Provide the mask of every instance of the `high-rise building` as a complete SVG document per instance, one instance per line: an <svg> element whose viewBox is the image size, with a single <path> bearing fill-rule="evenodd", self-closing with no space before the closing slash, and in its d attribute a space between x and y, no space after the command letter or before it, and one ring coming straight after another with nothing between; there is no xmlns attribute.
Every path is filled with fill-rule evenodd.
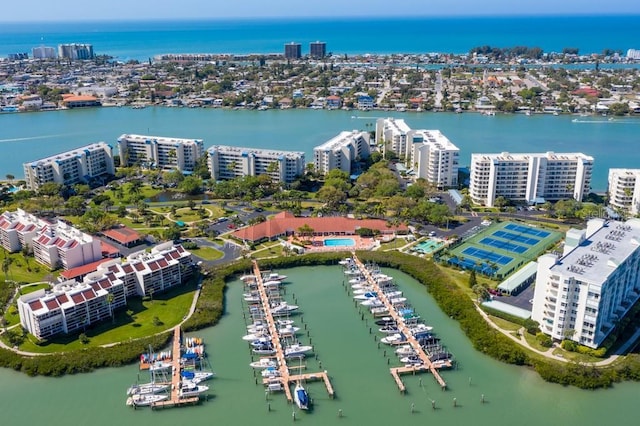
<svg viewBox="0 0 640 426"><path fill-rule="evenodd" d="M315 42L311 42L310 45L310 57L315 59L324 58L326 55L326 43L324 42L317 41Z"/></svg>
<svg viewBox="0 0 640 426"><path fill-rule="evenodd" d="M23 164L27 189L38 190L44 183L53 182L65 185L71 185L82 182L87 183L93 179L108 175L113 175L115 170L111 146L103 142L99 142L31 162Z"/></svg>
<svg viewBox="0 0 640 426"><path fill-rule="evenodd" d="M325 174L334 169L338 169L350 174L352 163L358 159L364 159L368 158L370 154L369 139L369 133L355 130L351 132L345 131L321 145L314 148L314 164L316 173Z"/></svg>
<svg viewBox="0 0 640 426"><path fill-rule="evenodd" d="M82 60L93 59L94 57L93 45L87 44L71 43L73 44L60 44L58 47L58 56L62 58L74 60Z"/></svg>
<svg viewBox="0 0 640 426"><path fill-rule="evenodd" d="M185 139L127 134L123 134L117 140L121 162L124 166L139 165L146 168L163 170L167 171L178 170L182 172L193 172L198 161L204 154L203 140L194 139Z"/></svg>
<svg viewBox="0 0 640 426"><path fill-rule="evenodd" d="M288 59L297 59L301 58L301 46L299 43L291 42L292 43L285 44L285 58Z"/></svg>
<svg viewBox="0 0 640 426"><path fill-rule="evenodd" d="M124 307L128 296L144 296L151 293L158 294L184 282L192 273L192 255L181 246L168 242L154 247L149 252L143 251L132 254L125 260L117 259L107 260L99 265L96 271L85 276L83 282L67 281L55 285L50 291L44 289L21 296L18 300L18 307L21 325L39 339L47 338L60 333L71 333L92 324L106 319L112 316L113 310Z"/></svg>
<svg viewBox="0 0 640 426"><path fill-rule="evenodd" d="M640 220L632 219L625 222L607 221L600 219L593 219L588 222L586 230L570 229L566 235L564 251L561 257L551 254L543 255L538 260L538 265L531 318L539 323L541 331L556 340L569 339L592 348L598 347L613 330L618 322L640 298Z"/></svg>
<svg viewBox="0 0 640 426"><path fill-rule="evenodd" d="M608 177L609 184L608 188L609 202L610 206L622 209L632 215L637 215L640 211L640 169L610 169Z"/></svg>
<svg viewBox="0 0 640 426"><path fill-rule="evenodd" d="M498 154L473 154L471 163L469 192L473 201L478 204L493 207L497 197L504 197L513 201L535 204L572 198L579 201L589 193L594 158L581 153L537 153L515 154L505 152Z"/></svg>
<svg viewBox="0 0 640 426"><path fill-rule="evenodd" d="M397 119L389 117L391 118L380 118L376 120L376 143L382 144L383 152L384 153L391 151L401 158L407 160L411 157L411 145L408 139L408 135L411 129L403 119Z"/></svg>
<svg viewBox="0 0 640 426"><path fill-rule="evenodd" d="M36 47L32 48L32 57L35 59L53 59L57 57L56 51L54 47L38 46L40 47Z"/></svg>
<svg viewBox="0 0 640 426"><path fill-rule="evenodd" d="M244 176L251 176L268 175L275 181L289 183L305 173L305 156L303 152L283 151L225 146L220 145L209 147L208 151L209 170L213 179L218 180L228 180Z"/></svg>
<svg viewBox="0 0 640 426"><path fill-rule="evenodd" d="M449 188L458 186L459 148L438 130L410 130L407 135L408 141L411 145L412 149L410 160L406 166L413 169L417 178L422 178L440 188Z"/></svg>

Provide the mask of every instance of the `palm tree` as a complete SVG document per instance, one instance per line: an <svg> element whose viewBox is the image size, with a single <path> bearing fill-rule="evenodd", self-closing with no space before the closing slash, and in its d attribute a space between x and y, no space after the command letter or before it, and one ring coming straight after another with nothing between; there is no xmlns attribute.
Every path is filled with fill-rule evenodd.
<svg viewBox="0 0 640 426"><path fill-rule="evenodd" d="M113 305L114 297L112 293L108 293L106 297L106 301L109 307L110 315L112 319L112 323L116 322L115 321L115 318L113 314L112 303Z"/></svg>

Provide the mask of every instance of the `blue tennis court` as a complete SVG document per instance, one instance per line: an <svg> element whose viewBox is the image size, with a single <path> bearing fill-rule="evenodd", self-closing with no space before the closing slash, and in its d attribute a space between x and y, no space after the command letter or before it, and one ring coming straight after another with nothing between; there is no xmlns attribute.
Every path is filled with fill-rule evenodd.
<svg viewBox="0 0 640 426"><path fill-rule="evenodd" d="M481 249L473 247L466 247L462 252L463 254L474 257L479 259L486 260L502 265L506 265L513 260L513 258L494 253Z"/></svg>
<svg viewBox="0 0 640 426"><path fill-rule="evenodd" d="M537 244L540 240L539 239L531 238L521 235L516 234L509 232L498 230L493 233L492 235L512 241L529 245L533 245Z"/></svg>
<svg viewBox="0 0 640 426"><path fill-rule="evenodd" d="M494 239L492 238L486 237L479 241L480 244L486 245L500 249L521 254L522 254L528 250L528 248L523 246L504 241Z"/></svg>
<svg viewBox="0 0 640 426"><path fill-rule="evenodd" d="M509 223L503 228L523 234L531 235L543 238L545 238L552 234L546 231L536 229L511 223Z"/></svg>

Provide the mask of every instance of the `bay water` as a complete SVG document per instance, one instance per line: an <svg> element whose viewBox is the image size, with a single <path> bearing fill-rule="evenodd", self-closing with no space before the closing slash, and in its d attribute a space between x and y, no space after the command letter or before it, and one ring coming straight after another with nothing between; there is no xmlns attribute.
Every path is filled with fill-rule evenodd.
<svg viewBox="0 0 640 426"><path fill-rule="evenodd" d="M301 109L256 111L246 110L150 107L136 110L126 107L97 108L31 113L0 114L0 176L11 174L17 177L24 176L22 164L98 141L104 141L112 145L117 153L117 139L121 134L128 133L170 137L203 139L205 148L215 145L229 145L245 147L300 151L305 153L307 162L313 162L313 148L327 141L342 131L360 130L375 131L375 119L388 116L404 119L410 127L418 129L438 129L460 148L460 165L469 165L472 153L582 152L595 158L591 189L598 192L606 191L608 168L640 168L640 120L632 117L612 118L597 116L583 117L564 115L537 114L530 116L519 114L488 116L472 113L457 114L424 112L336 111Z"/></svg>
<svg viewBox="0 0 640 426"><path fill-rule="evenodd" d="M208 383L211 387L208 400L197 406L154 411L147 409L134 410L125 406L125 389L139 377L144 381L145 375L135 365L58 378L32 378L7 370L0 370L0 411L3 424L46 424L55 426L68 424L119 425L221 424L240 425L281 425L294 423L314 425L340 424L369 425L407 424L488 425L505 425L578 424L582 425L625 424L639 415L637 383L618 384L611 390L587 391L545 383L530 369L502 364L475 351L456 323L442 313L423 287L405 274L392 270L383 271L395 277L405 294L428 324L432 325L458 361L458 369L442 372L449 389L443 392L430 374L403 376L408 393L401 395L390 374L387 359L395 360L388 348L378 346L369 330L373 326L370 318L365 322L343 284L345 280L339 266L300 267L278 271L289 276L285 298L300 305L301 314L292 317L299 325L306 324L309 335L299 335L302 343L312 343L318 359L306 359L307 373L327 369L336 393L335 399L330 399L322 382L306 383L313 401L313 410L309 413L300 412L287 402L283 394L265 395L262 385L256 385L252 369L247 365L252 360L247 343L240 339L246 333L241 282L232 282L226 293L226 311L219 325L200 331L217 377ZM436 400L436 410L432 409L432 400Z"/></svg>

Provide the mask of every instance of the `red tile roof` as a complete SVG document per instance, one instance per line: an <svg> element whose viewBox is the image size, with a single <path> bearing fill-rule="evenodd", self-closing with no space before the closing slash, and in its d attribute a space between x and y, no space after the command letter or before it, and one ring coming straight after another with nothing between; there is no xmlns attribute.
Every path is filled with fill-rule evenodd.
<svg viewBox="0 0 640 426"><path fill-rule="evenodd" d="M29 305L32 311L36 311L37 310L42 309L43 306L40 300L35 300L31 302L30 301Z"/></svg>
<svg viewBox="0 0 640 426"><path fill-rule="evenodd" d="M288 233L297 233L299 228L305 225L309 226L318 234L333 234L338 233L355 234L356 229L363 228L368 228L373 230L377 230L383 233L397 231L407 231L407 226L403 224L396 226L389 226L387 221L379 219L364 219L360 220L342 217L319 217L315 218L297 217L288 212L281 212L272 219L265 222L238 230L232 234L241 240L256 241L266 238L271 238Z"/></svg>
<svg viewBox="0 0 640 426"><path fill-rule="evenodd" d="M45 304L49 310L52 310L58 308L59 306L58 301L57 303L56 299L52 299L45 301Z"/></svg>
<svg viewBox="0 0 640 426"><path fill-rule="evenodd" d="M100 242L102 256L105 257L111 257L114 255L119 255L120 251L115 247L103 241Z"/></svg>
<svg viewBox="0 0 640 426"><path fill-rule="evenodd" d="M78 293L71 296L72 299L76 304L80 304L84 302L84 298L83 298L82 294Z"/></svg>
<svg viewBox="0 0 640 426"><path fill-rule="evenodd" d="M89 273L97 270L98 266L109 259L101 259L101 260L77 267L61 272L61 276L68 280L83 276Z"/></svg>
<svg viewBox="0 0 640 426"><path fill-rule="evenodd" d="M121 227L103 231L102 234L107 237L121 244L128 244L137 241L141 239L140 234L136 231L130 228L125 227Z"/></svg>
<svg viewBox="0 0 640 426"><path fill-rule="evenodd" d="M60 305L61 305L68 302L69 300L67 296L64 294L60 294L62 295L57 296L56 299Z"/></svg>

